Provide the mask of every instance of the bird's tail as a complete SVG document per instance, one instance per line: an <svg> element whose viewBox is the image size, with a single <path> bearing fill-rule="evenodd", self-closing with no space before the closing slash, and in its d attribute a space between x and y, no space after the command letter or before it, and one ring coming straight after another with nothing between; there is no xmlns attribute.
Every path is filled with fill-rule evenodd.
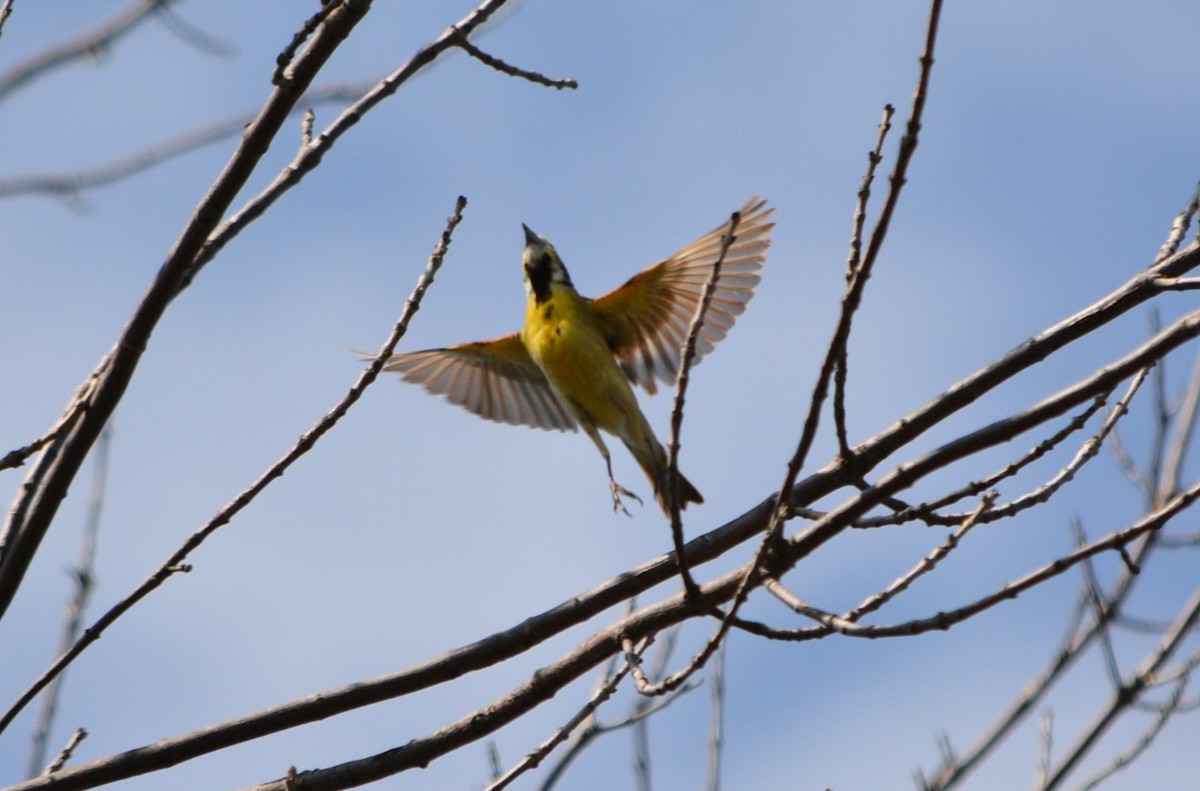
<svg viewBox="0 0 1200 791"><path fill-rule="evenodd" d="M653 486L655 499L664 513L669 517L670 513L668 481L668 461L665 449L652 436L648 442L649 448L636 449L632 446L627 446ZM689 503L704 503L703 497L693 484L680 472L678 476L678 497L680 510L685 509Z"/></svg>

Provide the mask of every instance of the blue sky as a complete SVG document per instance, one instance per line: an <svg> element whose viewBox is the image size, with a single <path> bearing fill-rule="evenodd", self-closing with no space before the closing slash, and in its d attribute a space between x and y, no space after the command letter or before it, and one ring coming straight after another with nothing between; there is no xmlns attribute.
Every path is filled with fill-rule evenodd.
<svg viewBox="0 0 1200 791"><path fill-rule="evenodd" d="M519 267L523 221L554 242L582 293L597 296L715 226L754 193L775 204L777 226L760 290L734 331L693 375L680 464L707 499L688 516L689 536L714 528L769 495L780 481L837 307L856 191L884 103L908 111L927 14L924 3L515 3L502 12L474 43L511 63L581 84L560 92L501 75L456 51L366 117L303 183L231 244L168 312L117 415L94 614L123 596L338 400L360 370L348 348L375 349L385 338L459 194L471 200L447 261L401 348L417 349L491 337L517 329L525 302ZM667 526L654 506L612 515L601 461L586 438L489 424L413 387L381 380L321 446L191 558L197 570L168 583L86 654L67 677L57 742L78 724L93 733L78 754L86 760L417 662L515 623L669 549ZM1110 291L1149 262L1200 174L1194 8L1167 2L947 4L920 149L851 345L851 438L865 439L1029 336ZM736 637L729 648L726 778L729 788L908 788L912 769L934 765L939 732L964 746L1041 663L1064 625L1074 577L947 633L903 641L785 646ZM68 203L45 197L8 198L0 208L0 312L5 316L0 451L29 442L47 426L113 341L184 223L234 146L230 139ZM154 20L98 59L59 70L4 103L0 177L86 168L258 105L267 94L273 60L313 4L213 2L179 4L174 14L234 49L226 58L199 51ZM585 635L578 630L518 661L435 692L271 737L122 787L231 787L277 777L288 765L325 766L409 741L497 697ZM1031 520L978 535L945 572L898 605L894 619L957 605L1067 550L1073 514L1097 534L1125 525L1139 503L1106 457L1068 495ZM87 489L80 480L1 630L0 700L9 701L51 658ZM796 592L830 610L854 604L910 567L940 536L911 529L839 539L795 573ZM362 80L388 72L470 9L469 3L377 4L328 69L328 80ZM920 449L1051 392L1144 338L1148 319L1139 312L1040 374L1013 384L921 442ZM120 2L18 4L0 39L0 70L117 12ZM661 787L697 787L707 723L706 694L697 691L651 724ZM513 762L573 713L588 686L581 683L496 737L505 763ZM482 744L382 787L478 788L488 775ZM615 734L584 756L564 788L613 788L628 782L628 738ZM1036 731L1026 729L980 774L978 787L1028 786L1036 761ZM1155 752L1108 787L1161 787L1197 726L1184 719ZM1096 688L1075 682L1054 705L1064 744L1098 704ZM15 780L24 762L28 716L0 739L0 781ZM1185 597L1197 577L1182 557L1145 607ZM291 159L299 122L278 141L244 200ZM614 448L616 478L645 496L645 483L623 449ZM665 439L669 395L641 401ZM751 610L784 626L796 620L765 599ZM11 498L22 472L0 475L0 494ZM683 632L687 652L708 633L695 624ZM1033 438L980 465L986 471L1034 442ZM813 456L821 465L834 448L825 434ZM1136 451L1144 440L1133 423L1124 439ZM1176 385L1188 374L1183 358L1171 370ZM318 106L318 129L336 115Z"/></svg>

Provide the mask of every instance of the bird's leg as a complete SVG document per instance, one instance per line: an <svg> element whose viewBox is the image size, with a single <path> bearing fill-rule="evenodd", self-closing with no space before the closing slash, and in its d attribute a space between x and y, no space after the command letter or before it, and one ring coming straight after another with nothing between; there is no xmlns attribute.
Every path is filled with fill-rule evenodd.
<svg viewBox="0 0 1200 791"><path fill-rule="evenodd" d="M621 499L622 494L632 498L640 504L644 503L638 495L617 483L612 471L611 457L606 445L595 427L584 423L583 427L596 445L605 460L609 480L614 512L619 510L627 516L631 516Z"/></svg>
<svg viewBox="0 0 1200 791"><path fill-rule="evenodd" d="M639 505L643 504L641 498L635 493L623 487L615 481L611 468L611 461L606 452L605 457L607 466L614 511L620 510L627 516L632 516L624 505L621 499L621 495L625 495L630 497L637 501Z"/></svg>

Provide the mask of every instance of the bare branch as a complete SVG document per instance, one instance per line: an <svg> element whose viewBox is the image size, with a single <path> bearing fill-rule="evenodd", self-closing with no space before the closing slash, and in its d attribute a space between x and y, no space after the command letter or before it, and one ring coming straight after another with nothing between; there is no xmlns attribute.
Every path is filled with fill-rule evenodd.
<svg viewBox="0 0 1200 791"><path fill-rule="evenodd" d="M466 200L460 197L439 242L395 326L376 357L342 399L307 432L298 441L286 454L273 464L250 486L238 495L199 530L194 533L150 576L102 617L27 690L17 700L0 719L0 733L4 730L29 701L89 646L98 639L108 627L177 572L189 569L184 563L189 554L202 544L209 536L228 523L292 465L313 448L320 439L334 427L376 379L384 364L407 329L407 325L419 308L421 300L441 265L449 246L453 230L461 220Z"/></svg>
<svg viewBox="0 0 1200 791"><path fill-rule="evenodd" d="M1101 592L1099 580L1095 572L1094 566L1089 557L1081 565L1084 583L1084 593L1092 608L1095 615L1094 631L1098 638L1107 673L1114 689L1121 685L1121 676L1109 626L1111 622L1111 604ZM1077 519L1072 521L1072 531L1076 538L1077 548L1087 546L1088 539L1082 524Z"/></svg>
<svg viewBox="0 0 1200 791"><path fill-rule="evenodd" d="M1181 679L1176 685L1172 698L1138 740L1127 750L1117 755L1110 762L1084 781L1078 791L1091 791L1097 788L1135 760L1154 742L1174 714L1181 712L1180 704L1183 693L1187 686L1187 679Z"/></svg>
<svg viewBox="0 0 1200 791"><path fill-rule="evenodd" d="M535 83L560 90L567 88L574 89L578 88L578 82L573 78L568 78L557 80L549 78L539 73L518 68L488 54L475 47L467 38L467 31L459 30L460 35L454 44L486 65L508 75L522 78Z"/></svg>
<svg viewBox="0 0 1200 791"><path fill-rule="evenodd" d="M876 144L868 156L868 165L859 189L853 220L853 226L847 265L846 279L848 290L861 265L862 236L873 182L877 166L882 162L882 147L891 128L891 120L895 111L893 106L889 104L884 107L883 117L878 127ZM848 351L843 348L834 373L835 394L833 404L833 412L840 453L845 459L851 455L846 424L845 403L845 393L848 370Z"/></svg>

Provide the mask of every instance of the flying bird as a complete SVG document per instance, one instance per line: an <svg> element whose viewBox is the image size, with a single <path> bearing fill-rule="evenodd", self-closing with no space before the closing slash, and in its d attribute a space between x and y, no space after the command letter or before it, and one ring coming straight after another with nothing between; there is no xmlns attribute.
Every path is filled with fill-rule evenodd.
<svg viewBox="0 0 1200 791"><path fill-rule="evenodd" d="M582 297L573 286L566 267L552 243L524 226L525 246L522 261L527 298L524 328L493 340L392 355L383 367L488 420L569 432L582 428L595 443L606 463L614 510L626 511L620 496L639 497L616 482L601 430L621 440L649 479L659 506L669 515L667 455L640 409L631 385L641 386L651 395L657 391L656 380L675 382L688 329L720 253L728 221L671 256L638 273L614 291L595 299ZM756 196L744 205L695 345L697 362L723 339L754 293L770 242L772 208ZM681 473L678 479L679 505L704 502L701 493Z"/></svg>

